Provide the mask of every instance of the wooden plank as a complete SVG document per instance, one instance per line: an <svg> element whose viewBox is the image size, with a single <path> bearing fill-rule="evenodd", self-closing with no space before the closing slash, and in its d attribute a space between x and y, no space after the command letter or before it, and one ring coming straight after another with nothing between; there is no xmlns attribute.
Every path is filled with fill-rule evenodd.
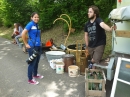
<svg viewBox="0 0 130 97"><path fill-rule="evenodd" d="M130 38L130 31L121 30L117 30L116 33L116 37L123 37Z"/></svg>
<svg viewBox="0 0 130 97"><path fill-rule="evenodd" d="M85 93L86 95L84 96L88 97L89 93L89 89L88 82L87 79L85 83L85 88L86 92Z"/></svg>
<svg viewBox="0 0 130 97"><path fill-rule="evenodd" d="M88 79L88 82L97 83L102 83L103 79Z"/></svg>
<svg viewBox="0 0 130 97"><path fill-rule="evenodd" d="M96 90L89 90L89 96L96 96L97 97L98 96L102 96L102 91Z"/></svg>

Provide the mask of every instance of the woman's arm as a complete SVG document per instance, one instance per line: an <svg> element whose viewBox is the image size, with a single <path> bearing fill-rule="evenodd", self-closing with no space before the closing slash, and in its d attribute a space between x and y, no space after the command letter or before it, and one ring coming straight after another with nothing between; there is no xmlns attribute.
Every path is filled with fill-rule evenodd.
<svg viewBox="0 0 130 97"><path fill-rule="evenodd" d="M26 29L25 28L22 32L22 38L24 43L26 47L27 48L31 48L27 42L27 36L28 30Z"/></svg>

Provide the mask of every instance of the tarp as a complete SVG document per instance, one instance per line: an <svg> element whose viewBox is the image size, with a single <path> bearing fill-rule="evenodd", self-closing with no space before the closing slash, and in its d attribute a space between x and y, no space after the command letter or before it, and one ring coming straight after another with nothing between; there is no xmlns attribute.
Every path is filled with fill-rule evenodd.
<svg viewBox="0 0 130 97"><path fill-rule="evenodd" d="M109 15L110 20L111 19L120 20L130 20L130 6L126 6L126 7L117 8L112 10Z"/></svg>

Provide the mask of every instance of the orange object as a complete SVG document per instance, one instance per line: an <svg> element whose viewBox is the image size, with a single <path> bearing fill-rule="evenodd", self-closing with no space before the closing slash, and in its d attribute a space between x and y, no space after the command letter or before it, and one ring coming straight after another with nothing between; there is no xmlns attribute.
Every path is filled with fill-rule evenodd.
<svg viewBox="0 0 130 97"><path fill-rule="evenodd" d="M46 42L46 46L52 46L52 44L50 40Z"/></svg>
<svg viewBox="0 0 130 97"><path fill-rule="evenodd" d="M119 3L123 2L121 1L123 0L118 0Z"/></svg>

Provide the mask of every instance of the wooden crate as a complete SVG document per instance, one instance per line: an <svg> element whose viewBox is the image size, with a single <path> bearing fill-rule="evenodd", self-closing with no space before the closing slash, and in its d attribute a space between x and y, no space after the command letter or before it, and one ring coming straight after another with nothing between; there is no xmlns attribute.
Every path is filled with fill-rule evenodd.
<svg viewBox="0 0 130 97"><path fill-rule="evenodd" d="M90 71L91 73L95 71L95 72L99 72L100 71L102 73L103 77L103 79L88 79L88 72L89 72L88 68L85 68L85 97L96 97L94 96L99 97L106 97L106 89L105 91L106 78L103 70L95 69L90 69ZM89 90L89 83L100 84L102 84L102 90Z"/></svg>

